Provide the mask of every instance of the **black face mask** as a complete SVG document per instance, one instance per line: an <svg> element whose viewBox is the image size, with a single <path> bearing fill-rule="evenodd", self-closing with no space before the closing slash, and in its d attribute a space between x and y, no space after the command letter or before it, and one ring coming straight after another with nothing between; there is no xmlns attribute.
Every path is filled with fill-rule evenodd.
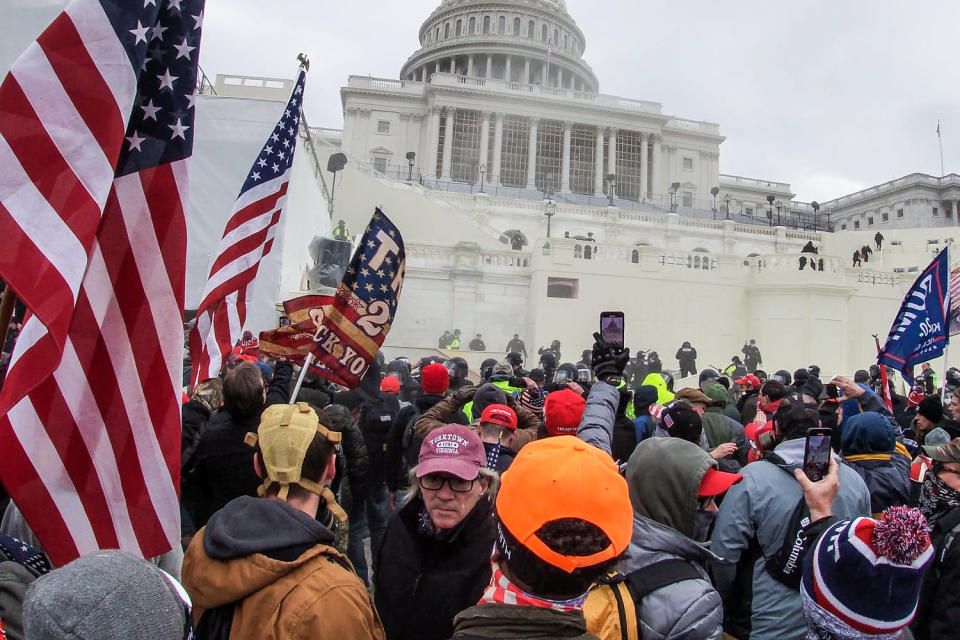
<svg viewBox="0 0 960 640"><path fill-rule="evenodd" d="M703 509L697 509L694 540L698 542L706 542L709 537L711 527L717 516L717 511L710 511Z"/></svg>

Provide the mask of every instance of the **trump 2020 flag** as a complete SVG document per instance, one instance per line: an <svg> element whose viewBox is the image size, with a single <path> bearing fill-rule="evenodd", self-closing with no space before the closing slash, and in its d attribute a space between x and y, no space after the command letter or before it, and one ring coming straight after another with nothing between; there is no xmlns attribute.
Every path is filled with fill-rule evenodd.
<svg viewBox="0 0 960 640"><path fill-rule="evenodd" d="M878 355L878 364L888 365L902 372L904 379L912 386L914 382L913 365L941 356L948 342L949 334L949 252L945 250L940 252L930 265L919 276L907 294L896 317L884 347Z"/></svg>
<svg viewBox="0 0 960 640"><path fill-rule="evenodd" d="M316 329L313 352L318 364L326 368L321 375L348 388L355 388L360 382L387 335L394 319L405 273L405 254L403 241L399 231L380 209L376 209L330 306L318 306L309 310L309 315Z"/></svg>

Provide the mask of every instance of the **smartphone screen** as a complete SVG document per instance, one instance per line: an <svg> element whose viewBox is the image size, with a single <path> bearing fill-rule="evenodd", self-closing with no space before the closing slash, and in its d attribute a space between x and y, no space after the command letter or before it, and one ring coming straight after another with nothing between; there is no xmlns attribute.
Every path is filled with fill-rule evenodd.
<svg viewBox="0 0 960 640"><path fill-rule="evenodd" d="M624 344L624 316L623 312L602 312L600 316L600 332L603 339L607 344L613 347L622 348Z"/></svg>
<svg viewBox="0 0 960 640"><path fill-rule="evenodd" d="M803 469L809 479L815 482L824 478L828 472L831 453L831 430L822 428L808 430L806 438Z"/></svg>

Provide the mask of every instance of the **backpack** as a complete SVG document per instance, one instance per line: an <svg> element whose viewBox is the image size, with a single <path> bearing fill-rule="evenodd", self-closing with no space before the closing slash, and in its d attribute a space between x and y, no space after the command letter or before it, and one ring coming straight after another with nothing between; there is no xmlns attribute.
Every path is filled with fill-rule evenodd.
<svg viewBox="0 0 960 640"><path fill-rule="evenodd" d="M385 471L385 463L388 438L393 422L400 410L398 398L384 394L379 394L363 404L358 421L358 425L366 445L370 459L371 472L374 478L382 478Z"/></svg>
<svg viewBox="0 0 960 640"><path fill-rule="evenodd" d="M660 561L626 575L616 573L604 579L590 591L582 611L586 619L588 632L603 640L640 640L638 611L645 597L651 593L664 587L682 581L695 579L708 580L693 564L685 560L675 558Z"/></svg>
<svg viewBox="0 0 960 640"><path fill-rule="evenodd" d="M406 472L418 463L419 453L423 439L416 434L415 424L420 418L422 414L414 408L414 412L408 421L404 429L402 437L402 455L404 471L404 478L406 478Z"/></svg>

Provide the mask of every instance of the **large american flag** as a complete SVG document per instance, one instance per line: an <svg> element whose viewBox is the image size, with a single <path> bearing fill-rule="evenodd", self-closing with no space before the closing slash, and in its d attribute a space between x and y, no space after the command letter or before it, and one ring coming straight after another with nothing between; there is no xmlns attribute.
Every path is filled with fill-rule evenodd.
<svg viewBox="0 0 960 640"><path fill-rule="evenodd" d="M15 63L0 87L0 234L9 249L0 253L0 274L29 308L0 397L0 477L56 565L99 548L121 548L150 558L180 543L178 502L183 299L186 244L187 161L193 144L193 107L204 0L73 0Z"/></svg>
<svg viewBox="0 0 960 640"><path fill-rule="evenodd" d="M245 321L249 287L256 276L261 261L271 250L285 202L297 140L306 71L301 69L297 82L283 114L261 151L246 178L225 229L198 307L196 324L190 335L190 349L192 360L191 386L219 374L236 341L241 335Z"/></svg>

